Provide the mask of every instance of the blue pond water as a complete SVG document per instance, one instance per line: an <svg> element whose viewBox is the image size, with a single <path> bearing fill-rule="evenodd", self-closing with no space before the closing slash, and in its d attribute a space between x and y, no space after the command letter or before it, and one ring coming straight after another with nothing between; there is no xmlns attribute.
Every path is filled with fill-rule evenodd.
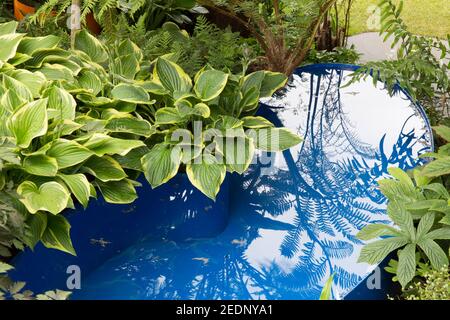
<svg viewBox="0 0 450 320"><path fill-rule="evenodd" d="M391 98L381 85L375 89L370 80L342 88L354 67L341 65L314 65L297 70L283 95L263 101L260 113L279 125L291 128L306 139L302 144L286 152L277 154L259 153L247 173L242 176L229 175L215 205L190 186L185 175L179 175L167 185L153 190L144 182L139 191L139 199L133 205L125 206L110 205L101 200L92 203L86 211L78 210L68 214L72 225L72 237L78 257L37 246L34 252L27 251L16 258L13 278L28 282L30 288L36 292L57 288L66 289L67 267L75 264L81 271L81 290L74 290L73 299L318 299L324 283L334 273L333 297L340 300L357 287L365 298L371 298L362 281L377 267L356 262L363 242L354 237L359 230L369 222L391 223L385 212L385 199L377 189L376 180L388 176L387 168L392 166L410 169L419 164L418 155L432 149L432 134L424 112L401 89Z"/></svg>

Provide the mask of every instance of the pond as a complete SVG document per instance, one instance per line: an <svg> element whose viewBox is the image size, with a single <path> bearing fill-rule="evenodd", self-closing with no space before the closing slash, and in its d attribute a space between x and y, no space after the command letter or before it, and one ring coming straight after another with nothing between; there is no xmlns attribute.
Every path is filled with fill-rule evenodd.
<svg viewBox="0 0 450 320"><path fill-rule="evenodd" d="M229 175L218 198L219 210L214 209L187 181L185 176L179 175L170 183L154 190L145 183L139 190L139 199L132 206L109 205L100 200L92 204L86 211L80 210L68 214L72 227L72 238L78 257L37 246L34 252L27 251L16 258L12 278L28 282L31 290L38 292L57 288L67 290L66 281L75 265L81 272L81 289L74 289L73 299L318 299L325 282L334 274L333 299L344 299L377 267L357 262L358 255L364 243L355 236L368 222L391 223L385 211L387 201L377 188L377 180L388 177L387 169L392 166L410 170L422 162L418 155L432 150L432 132L422 108L411 101L407 94L399 89L391 98L380 82L376 88L370 79L345 87L354 66L328 64L308 66L298 69L283 93L263 101L259 112L277 125L290 128L305 138L303 143L283 153L258 153L247 173L242 176Z"/></svg>

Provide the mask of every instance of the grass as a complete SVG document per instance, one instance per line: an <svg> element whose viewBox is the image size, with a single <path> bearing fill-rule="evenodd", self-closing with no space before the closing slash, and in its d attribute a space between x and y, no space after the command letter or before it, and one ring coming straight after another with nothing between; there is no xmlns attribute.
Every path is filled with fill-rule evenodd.
<svg viewBox="0 0 450 320"><path fill-rule="evenodd" d="M450 0L404 0L404 5L402 17L408 26L411 32L422 35L436 37L445 39L450 32ZM354 3L351 14L351 21L350 34L352 35L365 32L378 31L376 27L371 29L368 25L373 21L377 21L373 17L372 13L379 0L354 0Z"/></svg>

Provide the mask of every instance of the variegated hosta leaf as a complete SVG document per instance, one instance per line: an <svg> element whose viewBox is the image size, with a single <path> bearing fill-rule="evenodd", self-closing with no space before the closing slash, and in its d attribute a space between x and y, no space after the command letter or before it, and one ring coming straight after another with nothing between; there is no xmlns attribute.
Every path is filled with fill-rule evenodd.
<svg viewBox="0 0 450 320"><path fill-rule="evenodd" d="M122 83L114 87L111 93L113 98L118 100L132 103L143 104L152 104L156 101L151 100L149 95L142 87L134 85Z"/></svg>
<svg viewBox="0 0 450 320"><path fill-rule="evenodd" d="M229 172L237 172L240 174L244 173L248 168L253 158L255 150L254 144L253 140L247 137L224 137L220 136L215 139L217 145L217 149L223 156L223 160Z"/></svg>
<svg viewBox="0 0 450 320"><path fill-rule="evenodd" d="M124 180L105 182L97 181L97 184L106 202L116 204L125 204L132 203L137 198L137 194L133 184L128 179L122 179Z"/></svg>
<svg viewBox="0 0 450 320"><path fill-rule="evenodd" d="M75 116L76 108L76 102L72 95L63 89L59 88L55 86L53 86L44 92L43 96L48 98L48 115L50 119L60 120L74 120Z"/></svg>
<svg viewBox="0 0 450 320"><path fill-rule="evenodd" d="M83 206L85 208L87 208L89 200L90 194L90 186L91 186L89 182L84 174L79 173L77 174L68 175L64 174L58 174L58 177L62 179L76 198Z"/></svg>
<svg viewBox="0 0 450 320"><path fill-rule="evenodd" d="M164 87L168 90L173 93L177 92L180 93L186 93L191 91L192 86L192 82L189 76L176 64L170 61L163 58L158 58L155 65L154 74L155 78L159 80Z"/></svg>
<svg viewBox="0 0 450 320"><path fill-rule="evenodd" d="M103 182L114 181L118 181L123 179L128 176L126 174L118 162L112 158L107 156L99 157L94 156L87 161L83 165L83 170L94 176Z"/></svg>
<svg viewBox="0 0 450 320"><path fill-rule="evenodd" d="M144 173L146 178L152 187L155 188L167 182L177 174L180 164L182 155L182 151L180 147L176 145L172 145L163 143L154 146L146 155L142 157L141 161Z"/></svg>
<svg viewBox="0 0 450 320"><path fill-rule="evenodd" d="M265 151L282 151L290 148L299 144L302 140L299 136L295 134L287 128L263 128L261 129L255 129L250 131L249 136L255 141L255 145L257 149Z"/></svg>
<svg viewBox="0 0 450 320"><path fill-rule="evenodd" d="M34 175L52 177L57 175L58 169L58 164L55 158L50 157L46 155L32 155L25 158L22 165L23 169L27 172Z"/></svg>
<svg viewBox="0 0 450 320"><path fill-rule="evenodd" d="M67 220L61 215L54 216L50 215L48 217L47 226L46 230L45 230L41 240L44 245L48 248L51 248L63 251L76 256L75 250L73 247L72 242L70 236L70 231L71 227Z"/></svg>
<svg viewBox="0 0 450 320"><path fill-rule="evenodd" d="M87 54L92 61L97 63L101 63L105 62L108 58L108 54L103 45L98 39L91 35L85 30L80 30L75 36L75 49L83 52Z"/></svg>
<svg viewBox="0 0 450 320"><path fill-rule="evenodd" d="M134 118L127 118L114 118L108 121L107 126L106 124L105 129L111 132L122 132L135 134L140 136L149 137L155 132L155 128L151 126L149 122L145 120Z"/></svg>
<svg viewBox="0 0 450 320"><path fill-rule="evenodd" d="M26 181L19 185L17 192L21 197L21 201L30 213L35 213L42 210L57 214L64 210L67 207L70 195L66 188L54 181L43 183L38 187L34 182Z"/></svg>
<svg viewBox="0 0 450 320"><path fill-rule="evenodd" d="M131 150L145 145L142 141L138 140L131 140L116 138L111 137L105 134L95 133L91 138L84 143L84 146L95 153L96 155L100 157L106 154L112 155L117 154L121 155L125 155Z"/></svg>
<svg viewBox="0 0 450 320"><path fill-rule="evenodd" d="M186 171L189 179L192 184L207 196L213 200L215 200L217 194L219 193L221 184L222 184L225 178L226 172L226 168L225 164L221 163L213 156L208 154L204 154L197 159L194 159L192 163L186 165Z"/></svg>
<svg viewBox="0 0 450 320"><path fill-rule="evenodd" d="M82 72L78 79L78 82L81 86L83 88L95 96L97 96L103 89L104 85L101 80L94 72L87 70Z"/></svg>
<svg viewBox="0 0 450 320"><path fill-rule="evenodd" d="M1 36L9 34L14 34L16 31L18 24L18 22L16 21L11 21L4 23L0 24L0 36Z"/></svg>
<svg viewBox="0 0 450 320"><path fill-rule="evenodd" d="M247 128L257 129L262 128L273 127L274 125L268 120L262 117L258 116L248 116L241 119L242 122L243 120L243 126Z"/></svg>
<svg viewBox="0 0 450 320"><path fill-rule="evenodd" d="M86 160L94 154L94 152L74 141L63 139L59 139L52 143L50 148L47 152L47 155L52 157L56 159L59 168L62 169L70 167L78 164Z"/></svg>
<svg viewBox="0 0 450 320"><path fill-rule="evenodd" d="M24 54L31 56L38 50L47 49L52 49L56 48L59 43L61 39L59 37L52 35L41 37L24 37L20 43L17 51Z"/></svg>
<svg viewBox="0 0 450 320"><path fill-rule="evenodd" d="M41 99L29 103L17 110L12 116L9 121L9 127L16 140L17 145L22 148L27 148L34 138L44 135L47 131L48 126L47 109L46 111L47 103L47 99Z"/></svg>
<svg viewBox="0 0 450 320"><path fill-rule="evenodd" d="M194 90L197 96L203 101L209 101L214 99L220 95L224 89L227 83L228 78L228 74L221 71L215 70L208 70L199 74L198 78L195 83Z"/></svg>
<svg viewBox="0 0 450 320"><path fill-rule="evenodd" d="M14 57L16 54L17 49L20 42L24 36L24 34L11 33L9 34L0 35L0 44L1 42L0 51L0 68L3 64L3 63Z"/></svg>
<svg viewBox="0 0 450 320"><path fill-rule="evenodd" d="M33 95L26 85L19 81L6 75L3 75L3 86L9 90L13 91L22 101L29 102L33 101ZM14 108L14 110L16 109L18 108Z"/></svg>
<svg viewBox="0 0 450 320"><path fill-rule="evenodd" d="M32 94L34 98L39 98L41 90L44 86L47 80L43 74L39 71L35 72L31 72L27 70L22 69L18 69L10 72L8 75L24 84L29 89Z"/></svg>

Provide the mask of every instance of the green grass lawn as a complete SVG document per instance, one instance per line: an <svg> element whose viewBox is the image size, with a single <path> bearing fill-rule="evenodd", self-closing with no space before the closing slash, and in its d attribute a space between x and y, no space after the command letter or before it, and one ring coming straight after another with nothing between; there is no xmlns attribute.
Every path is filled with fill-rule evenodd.
<svg viewBox="0 0 450 320"><path fill-rule="evenodd" d="M450 33L450 0L404 0L404 5L402 17L407 24L411 32L422 35L444 38ZM369 28L367 22L370 21L371 11L371 7L377 4L380 0L354 0L351 17L350 35L358 34L363 32L378 31L378 30Z"/></svg>

